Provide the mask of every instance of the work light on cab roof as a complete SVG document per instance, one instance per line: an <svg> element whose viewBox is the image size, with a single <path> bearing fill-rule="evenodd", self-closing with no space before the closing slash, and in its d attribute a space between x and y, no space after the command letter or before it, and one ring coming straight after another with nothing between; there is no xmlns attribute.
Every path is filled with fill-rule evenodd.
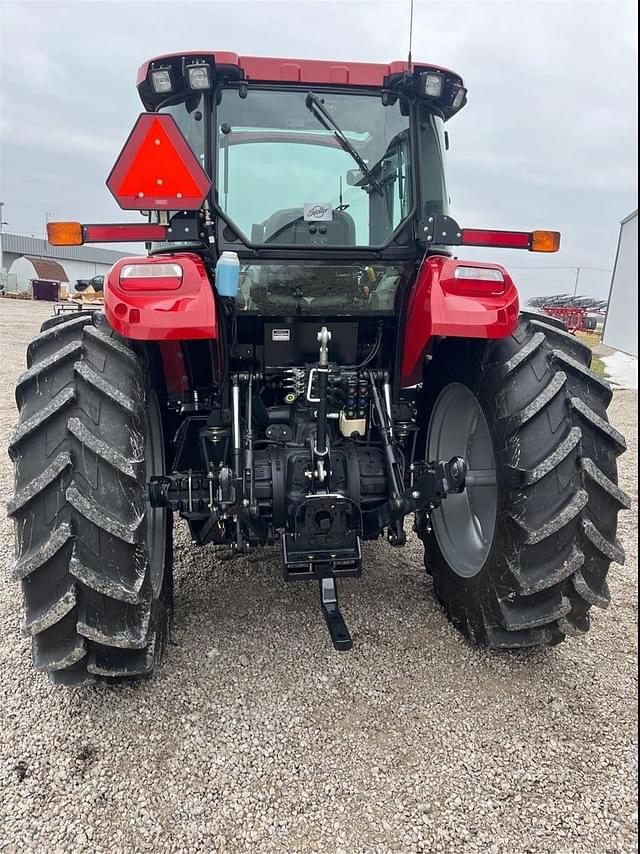
<svg viewBox="0 0 640 854"><path fill-rule="evenodd" d="M605 420L611 390L589 370L590 349L549 318L521 313L516 283L502 264L456 257L459 246L557 252L560 234L526 227L512 230L460 226L451 213L445 165L449 121L466 105L467 89L458 73L423 62L361 63L255 57L208 51L160 56L141 66L137 85L144 107L106 183L122 209L143 211L147 222L110 224L48 223L49 240L56 245L119 240L145 242L147 254L118 260L104 280L104 314L84 312L47 329L29 348L29 369L19 381L20 420L9 450L16 463L16 493L8 508L17 521L16 576L24 579L24 629L33 635L34 663L65 684L149 674L160 656L171 612L171 529L175 513L187 522L194 547L211 544L237 554L278 545L286 581L315 580L332 645L346 651L353 642L338 602L338 579L362 574L366 539L403 547L410 526L422 544L435 593L451 621L471 642L501 649L548 645L588 630L590 608L610 601L605 579L610 561L623 558L615 537L617 511L629 502L616 483L616 459L625 441ZM387 619L382 593L377 620ZM274 631L273 643L290 641Z"/></svg>

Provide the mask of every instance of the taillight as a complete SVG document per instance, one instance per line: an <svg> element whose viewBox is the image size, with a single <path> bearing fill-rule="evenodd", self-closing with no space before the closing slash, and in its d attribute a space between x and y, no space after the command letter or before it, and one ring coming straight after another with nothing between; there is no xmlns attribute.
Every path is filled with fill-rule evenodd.
<svg viewBox="0 0 640 854"><path fill-rule="evenodd" d="M453 280L449 280L447 290L466 295L501 295L505 293L506 287L504 275L501 270L495 268L458 265L455 269Z"/></svg>
<svg viewBox="0 0 640 854"><path fill-rule="evenodd" d="M149 263L145 264L127 264L122 267L119 277L120 286L127 291L141 291L174 290L180 287L182 283L183 273L182 268L179 264L171 263Z"/></svg>
<svg viewBox="0 0 640 854"><path fill-rule="evenodd" d="M455 245L483 246L497 248L506 248L525 249L536 252L559 252L561 236L559 232L542 230L530 232L521 232L483 229L465 229L460 230L460 240L454 241Z"/></svg>
<svg viewBox="0 0 640 854"><path fill-rule="evenodd" d="M531 236L529 232L521 232L486 229L472 229L466 228L461 230L461 242L463 245L499 248L511 248L530 249Z"/></svg>

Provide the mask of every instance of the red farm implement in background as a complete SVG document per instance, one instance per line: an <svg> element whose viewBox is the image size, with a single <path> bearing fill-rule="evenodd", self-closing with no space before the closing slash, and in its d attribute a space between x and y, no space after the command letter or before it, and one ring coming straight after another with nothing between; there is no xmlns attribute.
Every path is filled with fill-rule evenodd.
<svg viewBox="0 0 640 854"><path fill-rule="evenodd" d="M453 625L473 643L503 649L551 645L588 630L591 607L608 605L608 564L623 557L616 539L617 512L628 501L616 484L616 461L625 441L605 420L610 388L589 370L591 350L566 330L586 327L585 318L561 306L521 313L516 283L498 263L456 258L459 246L556 252L561 238L558 232L461 227L450 215L445 166L449 121L467 104L467 89L458 73L425 63L373 64L248 57L207 51L159 56L140 67L138 89L144 109L106 183L121 209L142 212L147 221L115 224L48 223L49 240L53 245L120 241L145 243L148 254L119 260L104 278L104 311L50 319L27 348L27 369L17 383L19 422L8 449L15 464L15 492L8 509L17 522L14 576L23 584L23 630L31 636L34 664L65 685L148 675L160 658L172 615L172 529L176 514L187 522L193 547L215 546L202 553L200 573L221 549L240 555L267 546L278 546L285 581L315 580L333 648L347 651L353 642L338 602L338 579L366 571L364 541L381 540L380 547L403 547L411 536L419 540L435 594ZM274 617L273 640L301 655L310 640L287 638ZM227 617L222 633L243 630ZM388 617L381 594L380 636Z"/></svg>
<svg viewBox="0 0 640 854"><path fill-rule="evenodd" d="M553 317L561 321L571 333L578 331L585 332L589 331L593 332L597 331L598 323L596 317L585 309L577 307L561 307L543 306L542 311L548 316Z"/></svg>
<svg viewBox="0 0 640 854"><path fill-rule="evenodd" d="M582 332L594 334L599 334L603 326L607 307L606 301L596 300L585 296L557 295L548 297L540 297L529 300L529 305L536 308L545 314L562 322L571 333Z"/></svg>

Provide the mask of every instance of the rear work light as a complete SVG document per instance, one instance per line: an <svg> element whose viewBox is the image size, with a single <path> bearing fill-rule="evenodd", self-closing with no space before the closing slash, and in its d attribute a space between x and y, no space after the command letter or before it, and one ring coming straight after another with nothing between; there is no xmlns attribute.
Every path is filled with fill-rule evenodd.
<svg viewBox="0 0 640 854"><path fill-rule="evenodd" d="M422 75L422 89L425 96L432 98L438 98L442 95L444 87L444 75L438 72L428 72Z"/></svg>
<svg viewBox="0 0 640 854"><path fill-rule="evenodd" d="M119 277L119 282L123 290L135 291L176 290L182 283L183 273L182 268L179 264L171 263L142 263L140 264L127 264L122 267Z"/></svg>
<svg viewBox="0 0 640 854"><path fill-rule="evenodd" d="M170 69L167 68L163 69L156 69L151 71L151 80L152 86L156 94L168 94L172 92L173 86Z"/></svg>
<svg viewBox="0 0 640 854"><path fill-rule="evenodd" d="M467 90L462 86L458 86L454 91L455 93L453 97L451 105L454 110L458 110L462 106L466 96Z"/></svg>
<svg viewBox="0 0 640 854"><path fill-rule="evenodd" d="M211 81L209 69L209 65L200 63L186 66L185 71L186 71L189 87L194 90L206 90L211 88Z"/></svg>

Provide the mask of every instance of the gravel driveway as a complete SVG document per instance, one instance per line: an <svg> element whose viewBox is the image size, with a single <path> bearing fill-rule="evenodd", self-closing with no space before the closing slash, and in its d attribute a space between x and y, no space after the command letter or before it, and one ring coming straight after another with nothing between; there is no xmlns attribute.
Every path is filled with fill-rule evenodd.
<svg viewBox="0 0 640 854"><path fill-rule="evenodd" d="M135 686L64 690L31 668L29 643L18 635L19 590L9 579L13 545L12 524L0 520L0 687L2 730L0 734L0 851L77 851L406 852L630 852L637 849L637 475L637 392L617 392L610 412L614 425L628 436L629 452L622 460L621 484L634 498L633 511L621 515L621 537L628 554L627 567L611 567L612 608L595 613L591 633L555 648L526 654L497 654L473 649L450 627L434 602L431 584L422 569L420 544L412 537L404 550L366 543L363 579L341 581L341 604L356 643L351 653L334 653L320 612L316 585L285 585L275 550L225 562L211 547L192 551L182 522L176 536L176 620L165 664L151 681ZM0 299L0 426L3 448L15 421L13 384L24 365L26 345L51 307ZM3 449L0 459L2 501L12 492L12 467Z"/></svg>

